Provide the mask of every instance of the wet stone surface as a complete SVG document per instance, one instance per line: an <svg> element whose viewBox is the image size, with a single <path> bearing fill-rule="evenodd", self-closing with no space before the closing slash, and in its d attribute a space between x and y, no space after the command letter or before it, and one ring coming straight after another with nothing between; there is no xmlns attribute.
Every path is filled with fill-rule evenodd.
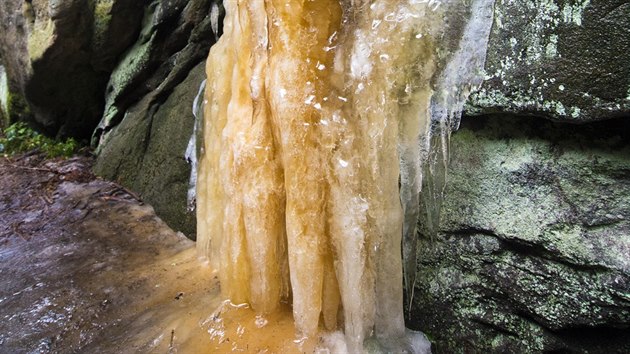
<svg viewBox="0 0 630 354"><path fill-rule="evenodd" d="M48 161L37 155L10 159L0 158L0 296L0 353L169 353L266 352L284 353L313 352L316 346L338 341L339 333L322 333L321 337L302 339L295 332L290 306L283 303L281 311L265 316L256 313L246 304L233 304L222 301L216 273L207 263L199 260L193 242L180 233L175 232L156 216L152 207L144 204L131 192L114 183L95 178L90 171L93 160L85 157L76 157L68 160Z"/></svg>
<svg viewBox="0 0 630 354"><path fill-rule="evenodd" d="M98 352L144 351L173 345L173 339L160 337L161 332L169 332L175 329L166 329L166 317L184 304L194 301L211 309L216 307L218 288L211 271L198 262L191 241L169 229L154 213L152 208L135 199L131 194L115 184L94 178L89 169L91 162L90 158L79 157L64 161L45 162L38 155L11 160L0 159L0 308L0 352L72 352L99 348Z"/></svg>

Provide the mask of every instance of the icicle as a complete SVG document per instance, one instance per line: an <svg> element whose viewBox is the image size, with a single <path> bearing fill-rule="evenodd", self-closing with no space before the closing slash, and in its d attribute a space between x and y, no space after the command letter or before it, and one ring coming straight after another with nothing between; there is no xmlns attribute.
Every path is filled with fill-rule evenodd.
<svg viewBox="0 0 630 354"><path fill-rule="evenodd" d="M218 40L220 32L219 24L219 20L220 12L219 4L215 3L212 3L211 8L210 16L211 26L212 31L215 37L215 41Z"/></svg>
<svg viewBox="0 0 630 354"><path fill-rule="evenodd" d="M429 237L435 237L440 221L440 213L446 180L449 152L449 144L451 132L458 129L464 104L470 93L482 83L487 44L493 19L494 0L473 0L469 8L447 4L442 8L447 11L442 14L446 22L455 22L459 18L468 18L462 32L457 36L445 39L440 49L444 56L435 71L436 80L431 86L433 91L427 96L420 91L414 101L423 104L418 113L419 121L428 123L421 128L420 136L415 135L416 130L405 129L406 133L414 132L412 140L401 138L400 156L401 160L401 198L405 212L403 247L404 271L408 305L412 303L417 261L416 256L416 246L417 224L419 217ZM449 40L457 43L450 48Z"/></svg>
<svg viewBox="0 0 630 354"><path fill-rule="evenodd" d="M436 85L436 92L432 99L432 108L431 117L432 125L429 138L430 151L424 173L426 177L425 192L423 192L423 202L426 212L426 225L429 236L433 237L437 231L439 224L439 215L446 179L449 151L449 143L451 131L458 129L464 104L470 93L482 83L484 63L486 56L487 45L478 45L487 42L492 23L494 0L477 0L472 2L464 31L458 46L439 75Z"/></svg>

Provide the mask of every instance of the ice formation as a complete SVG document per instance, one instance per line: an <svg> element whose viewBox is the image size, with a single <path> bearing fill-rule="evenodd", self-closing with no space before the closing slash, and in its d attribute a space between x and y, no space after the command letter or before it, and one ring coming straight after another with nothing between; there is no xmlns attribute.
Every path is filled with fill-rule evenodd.
<svg viewBox="0 0 630 354"><path fill-rule="evenodd" d="M199 146L198 141L198 136L201 130L200 126L203 118L203 114L202 110L204 105L206 80L203 80L200 86L197 94L193 102L192 110L194 118L194 122L193 133L190 138L184 156L186 160L191 166L191 172L189 180L189 184L187 194L187 210L191 212L196 209L196 189L198 167L198 150Z"/></svg>
<svg viewBox="0 0 630 354"><path fill-rule="evenodd" d="M420 351L405 328L403 313L403 267L407 289L414 289L416 224L421 211L428 214L429 230L435 230L448 153L448 136L458 124L461 109L470 89L479 84L492 17L493 0L369 0L225 0L224 34L212 49L207 62L207 80L197 185L198 249L218 269L223 294L235 303L248 302L260 314L275 312L282 301L291 301L295 325L301 335L311 337L321 330L343 329L346 349L353 353L363 351L365 340L373 336L386 351Z"/></svg>

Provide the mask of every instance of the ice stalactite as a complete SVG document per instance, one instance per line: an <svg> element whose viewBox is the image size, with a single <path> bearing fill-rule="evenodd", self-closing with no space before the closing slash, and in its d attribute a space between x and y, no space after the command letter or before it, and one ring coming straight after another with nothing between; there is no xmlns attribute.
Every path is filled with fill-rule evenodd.
<svg viewBox="0 0 630 354"><path fill-rule="evenodd" d="M456 123L470 88L478 83L484 60L493 0L458 1L326 0L236 0L225 2L224 34L212 49L207 64L208 77L197 184L198 250L218 269L223 294L234 302L250 302L255 310L263 314L276 310L282 300L292 301L295 326L303 336L314 336L320 328L344 330L347 350L360 353L367 338L374 336L385 350L419 352L419 342L404 328L403 305L403 267L408 290L412 288L415 276L415 242L422 184L432 187L431 198L439 199L446 160L449 133ZM422 177L429 170L430 184Z"/></svg>
<svg viewBox="0 0 630 354"><path fill-rule="evenodd" d="M419 132L415 129L412 141L401 138L400 142L401 178L401 198L405 212L403 251L405 282L410 304L415 280L417 222L420 217L427 236L434 237L439 223L439 217L446 179L449 151L449 144L451 132L458 129L464 105L470 93L481 85L489 35L493 21L494 0L474 0L465 6L457 2L446 3L443 19L448 24L440 29L436 69L429 83L430 89L429 97L423 95L415 100L422 104L422 111L419 116L426 116L425 124ZM413 122L414 117L412 112L408 120Z"/></svg>

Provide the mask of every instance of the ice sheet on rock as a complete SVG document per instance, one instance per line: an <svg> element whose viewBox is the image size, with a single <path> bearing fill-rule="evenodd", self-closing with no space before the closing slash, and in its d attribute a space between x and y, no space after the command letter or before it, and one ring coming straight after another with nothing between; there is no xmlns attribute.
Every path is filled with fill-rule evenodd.
<svg viewBox="0 0 630 354"><path fill-rule="evenodd" d="M464 104L471 92L479 87L483 80L483 71L487 47L487 43L492 23L494 6L494 0L476 0L471 2L467 15L468 19L457 47L447 61L445 66L436 80L436 89L431 101L431 129L428 141L429 147L427 154L427 161L424 171L426 178L425 191L422 198L425 211L424 219L429 236L433 236L437 231L439 224L439 215L445 182L448 163L450 134L459 127Z"/></svg>
<svg viewBox="0 0 630 354"><path fill-rule="evenodd" d="M195 210L196 204L196 199L198 160L200 136L201 132L201 126L203 119L203 109L205 97L204 92L205 90L206 80L203 80L200 86L197 94L193 102L192 108L192 112L195 120L194 125L193 132L189 140L185 154L185 159L191 166L191 172L189 180L189 184L187 194L187 209L191 212Z"/></svg>
<svg viewBox="0 0 630 354"><path fill-rule="evenodd" d="M404 275L408 304L412 302L416 270L416 241L419 219L426 236L433 237L437 231L448 162L450 133L458 128L464 104L470 93L481 84L488 40L493 18L494 0L473 0L469 5L463 2L450 1L442 4L444 23L452 25L444 25L441 29L440 40L437 44L436 68L430 81L425 81L431 92L428 99L426 95L407 100L423 104L422 109L417 112L408 113L411 118L403 118L404 122L415 120L426 123L420 130L408 129L403 130L403 134L408 134L400 139L399 155L401 162L401 199L405 213L405 221L403 229L403 253Z"/></svg>
<svg viewBox="0 0 630 354"><path fill-rule="evenodd" d="M210 16L211 26L212 31L215 37L215 40L218 40L220 34L219 21L220 14L221 10L219 4L215 3L212 3L211 8Z"/></svg>

